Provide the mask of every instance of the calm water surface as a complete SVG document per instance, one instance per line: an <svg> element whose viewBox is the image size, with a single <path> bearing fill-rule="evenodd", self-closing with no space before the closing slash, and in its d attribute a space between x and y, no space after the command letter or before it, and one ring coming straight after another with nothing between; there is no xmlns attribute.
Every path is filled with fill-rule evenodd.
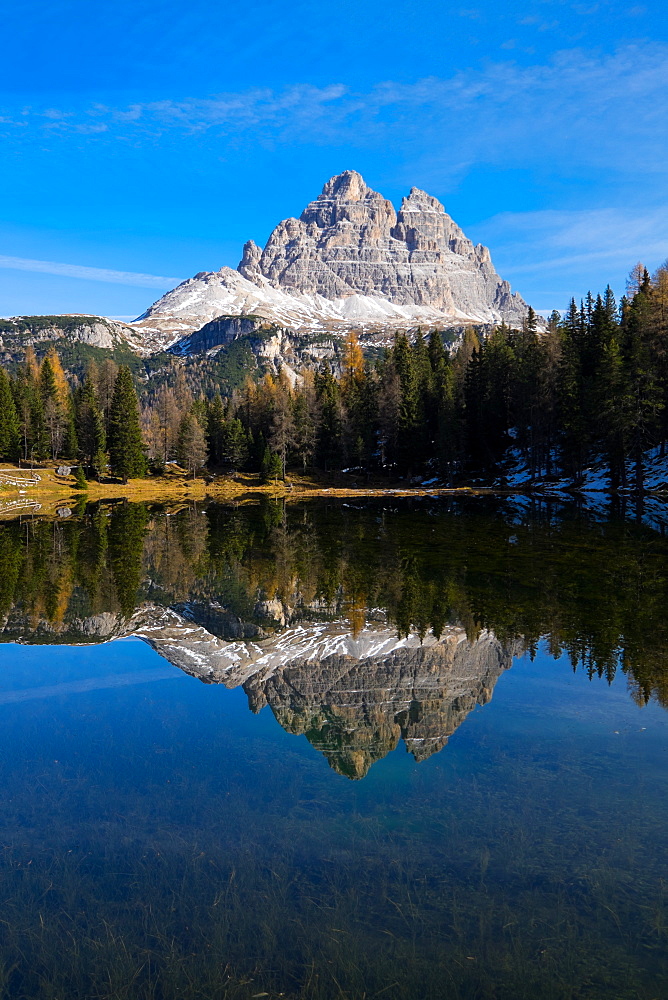
<svg viewBox="0 0 668 1000"><path fill-rule="evenodd" d="M506 504L426 502L172 510L125 505L91 507L62 522L32 519L0 525L0 618L6 643L0 649L0 996L10 998L400 998L591 998L652 1000L668 996L668 782L667 541L659 530L612 514Z"/></svg>

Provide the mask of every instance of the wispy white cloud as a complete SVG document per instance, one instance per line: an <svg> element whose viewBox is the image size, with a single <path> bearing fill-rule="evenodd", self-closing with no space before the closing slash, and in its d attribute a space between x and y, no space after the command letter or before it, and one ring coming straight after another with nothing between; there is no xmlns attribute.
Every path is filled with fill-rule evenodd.
<svg viewBox="0 0 668 1000"><path fill-rule="evenodd" d="M62 277L66 277L131 286L159 288L169 288L180 282L181 278L162 276L92 267L58 262L29 259L12 256L0 255L0 268L50 274Z"/></svg>
<svg viewBox="0 0 668 1000"><path fill-rule="evenodd" d="M502 213L481 224L478 229L481 238L495 247L497 255L517 263L503 266L504 275L521 280L522 276L568 272L574 275L585 273L599 263L615 273L626 272L640 259L652 270L668 257L668 205L654 208L614 208L595 210L563 211L550 210L524 213Z"/></svg>
<svg viewBox="0 0 668 1000"><path fill-rule="evenodd" d="M83 108L33 108L28 112L31 128L13 132L20 142L27 132L59 136L80 135L95 140L189 137L204 142L253 141L260 144L299 143L344 145L351 149L392 144L392 149L433 161L442 176L460 173L473 163L557 165L561 174L588 166L607 170L664 172L668 130L668 45L647 42L624 45L610 55L575 49L560 51L547 62L521 65L511 57L446 77L433 77L409 83L383 82L365 92L355 92L341 82L322 87L299 85L280 91L261 89L179 100L168 99L115 107L100 103ZM18 108L13 123L25 123L26 117ZM9 110L3 109L3 119L13 118Z"/></svg>

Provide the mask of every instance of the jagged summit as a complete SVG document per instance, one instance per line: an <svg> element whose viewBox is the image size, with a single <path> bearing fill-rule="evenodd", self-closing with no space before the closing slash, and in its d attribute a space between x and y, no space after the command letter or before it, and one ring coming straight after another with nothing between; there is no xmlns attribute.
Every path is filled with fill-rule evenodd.
<svg viewBox="0 0 668 1000"><path fill-rule="evenodd" d="M274 229L263 249L249 239L236 271L226 267L217 272L198 274L161 298L140 319L138 326L165 335L186 335L221 315L257 314L270 321L290 325L299 330L342 332L352 327L387 331L420 325L445 327L468 322L491 324L503 320L517 326L527 313L527 305L495 271L487 247L473 244L436 198L414 186L396 211L391 201L369 187L357 171L347 170L327 180L319 196L305 207L299 218L285 218Z"/></svg>
<svg viewBox="0 0 668 1000"><path fill-rule="evenodd" d="M253 242L247 244L238 271L251 282L268 281L273 287L335 299L358 294L384 297L395 305L428 306L456 319L468 318L484 322L521 321L526 312L526 305L495 272L487 247L474 246L436 198L414 186L397 213L390 201L367 185L359 173L348 170L328 180L319 196L305 208L299 219L286 218L274 229L263 251Z"/></svg>

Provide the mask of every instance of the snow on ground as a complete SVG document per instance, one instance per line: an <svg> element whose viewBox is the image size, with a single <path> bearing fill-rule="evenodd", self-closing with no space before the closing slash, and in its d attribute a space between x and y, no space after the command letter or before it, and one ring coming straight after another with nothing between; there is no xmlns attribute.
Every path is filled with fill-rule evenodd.
<svg viewBox="0 0 668 1000"><path fill-rule="evenodd" d="M582 481L575 485L568 477L547 479L543 476L532 478L531 471L519 449L509 449L507 471L496 479L494 485L519 488L525 486L556 493L566 492L591 493L608 493L610 489L610 479L608 467L603 459L596 461L584 471ZM665 491L668 495L668 453L661 456L660 449L656 448L646 452L644 456L644 486L647 491ZM626 492L632 492L635 474L634 463L629 461L626 469L628 486ZM555 465L558 458L554 455Z"/></svg>
<svg viewBox="0 0 668 1000"><path fill-rule="evenodd" d="M392 329L413 327L419 324L441 327L465 322L488 323L500 319L495 314L468 315L456 309L446 313L428 306L399 305L380 295L376 296L353 294L344 298L328 299L321 295L287 291L272 286L264 278L253 283L231 268L225 267L219 271L200 274L184 282L158 300L141 316L129 326L133 330L167 346L188 333L198 330L206 323L223 315L255 315L302 332L344 331L350 328L376 329L391 325Z"/></svg>

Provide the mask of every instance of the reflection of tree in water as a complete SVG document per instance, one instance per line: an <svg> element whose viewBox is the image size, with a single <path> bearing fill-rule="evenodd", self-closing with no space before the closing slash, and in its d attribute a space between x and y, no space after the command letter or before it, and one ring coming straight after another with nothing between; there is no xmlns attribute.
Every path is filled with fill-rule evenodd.
<svg viewBox="0 0 668 1000"><path fill-rule="evenodd" d="M117 602L122 615L127 618L133 614L136 608L139 589L143 573L143 543L149 516L145 505L124 503L110 517L108 538L109 560L115 585Z"/></svg>
<svg viewBox="0 0 668 1000"><path fill-rule="evenodd" d="M409 502L390 510L372 501L357 508L329 502L295 506L267 502L249 507L186 509L169 516L145 505L92 505L83 517L62 522L42 521L7 522L0 527L0 614L7 617L6 638L40 632L67 640L69 622L95 613L128 616L144 601L165 605L218 602L228 617L267 628L293 620L348 616L353 632L360 632L371 608L395 625L400 633L439 634L447 623L460 623L472 639L485 627L507 643L520 636L530 650L543 637L554 656L565 653L589 672L611 679L620 666L629 675L635 697L642 702L653 696L668 705L668 666L666 540L648 528L616 518L599 522L566 513L561 519L543 511L518 516L517 510Z"/></svg>

